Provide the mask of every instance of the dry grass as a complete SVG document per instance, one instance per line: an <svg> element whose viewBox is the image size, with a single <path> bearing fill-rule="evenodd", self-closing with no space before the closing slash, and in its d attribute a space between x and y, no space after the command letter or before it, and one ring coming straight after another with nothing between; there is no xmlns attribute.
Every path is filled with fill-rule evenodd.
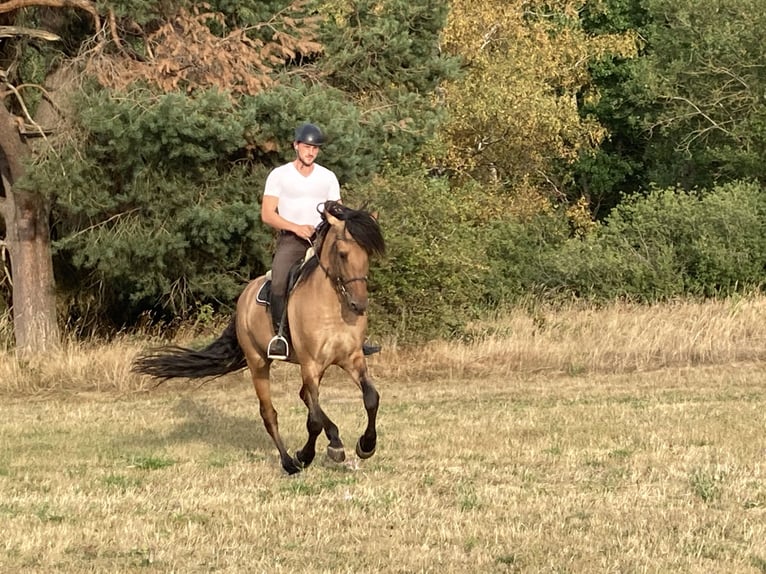
<svg viewBox="0 0 766 574"><path fill-rule="evenodd" d="M384 354L374 360L380 376L401 379L486 377L538 372L575 374L596 373L625 373L669 368L756 362L766 359L766 296L706 302L682 302L652 306L616 304L603 308L544 309L515 310L482 324L474 325L463 343L441 341L414 348L400 348L395 341L386 341ZM18 363L10 352L0 352L0 393L30 393L62 390L119 391L142 390L153 385L129 373L130 360L146 345L145 341L127 337L108 344L67 344L58 359ZM175 342L192 345L207 342L224 329L221 324L200 335L200 329L182 333Z"/></svg>
<svg viewBox="0 0 766 574"><path fill-rule="evenodd" d="M459 344L452 342L436 342L421 348L406 350L390 348L387 354L390 375L422 377L434 372L439 377L507 376L519 372L540 372L578 374L591 373L624 373L680 367L759 361L766 359L766 297L754 297L746 299L668 304L645 306L620 303L603 308L546 309L540 306L531 311L520 309L501 316L486 324L476 324L469 333L470 342Z"/></svg>
<svg viewBox="0 0 766 574"><path fill-rule="evenodd" d="M313 467L294 479L282 475L276 453L259 420L257 402L244 374L233 375L201 387L177 381L155 389L124 371L139 343L126 340L110 346L66 350L59 366L22 366L6 356L0 366L4 396L0 409L0 571L17 572L675 572L766 573L766 367L762 363L764 300L646 308L619 306L606 309L512 315L476 329L480 334L472 344L433 344L419 350L398 349L392 343L371 365L382 395L379 451L373 459L334 466L321 453ZM323 403L351 448L365 422L359 393L335 371L323 387ZM292 450L305 440L305 410L297 395L297 374L293 365L276 368L274 392L284 438Z"/></svg>

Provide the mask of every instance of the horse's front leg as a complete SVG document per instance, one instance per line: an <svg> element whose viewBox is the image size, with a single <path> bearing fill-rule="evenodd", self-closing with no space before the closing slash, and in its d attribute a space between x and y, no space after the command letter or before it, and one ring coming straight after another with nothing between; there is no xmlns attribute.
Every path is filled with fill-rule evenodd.
<svg viewBox="0 0 766 574"><path fill-rule="evenodd" d="M280 460L283 469L289 474L294 474L300 472L301 468L288 453L280 435L278 425L278 417L277 412L273 406L270 392L269 369L268 365L264 366L256 366L250 365L254 387L260 403L260 413L266 429L279 452Z"/></svg>
<svg viewBox="0 0 766 574"><path fill-rule="evenodd" d="M359 384L362 391L364 404L368 418L368 422L365 431L358 440L356 446L356 452L360 459L365 459L369 458L375 453L377 440L376 421L379 403L379 394L374 386L370 377L365 368L361 376Z"/></svg>
<svg viewBox="0 0 766 574"><path fill-rule="evenodd" d="M356 452L360 459L365 459L370 458L375 453L377 440L376 422L380 396L372 381L367 370L366 362L360 351L358 355L348 364L342 366L352 378L362 392L363 400L368 419L367 426L364 432L359 438L356 445Z"/></svg>
<svg viewBox="0 0 766 574"><path fill-rule="evenodd" d="M297 461L305 467L312 463L316 453L316 442L323 429L329 441L327 449L328 458L336 462L342 462L345 458L345 450L339 435L339 430L337 426L326 414L321 407L319 401L319 386L322 374L304 366L302 370L303 384L299 395L308 409L307 424L308 438L306 444L296 454Z"/></svg>

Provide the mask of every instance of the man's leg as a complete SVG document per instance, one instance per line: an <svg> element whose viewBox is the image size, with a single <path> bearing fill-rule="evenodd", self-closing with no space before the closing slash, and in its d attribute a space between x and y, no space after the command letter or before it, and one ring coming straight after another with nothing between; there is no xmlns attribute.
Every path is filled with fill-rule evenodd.
<svg viewBox="0 0 766 574"><path fill-rule="evenodd" d="M308 244L293 234L281 233L278 238L277 244L272 265L272 280L271 313L273 322L275 326L276 334L269 343L267 353L269 359L284 360L289 356L289 346L286 334L286 320L287 282L290 269L295 263L305 255Z"/></svg>

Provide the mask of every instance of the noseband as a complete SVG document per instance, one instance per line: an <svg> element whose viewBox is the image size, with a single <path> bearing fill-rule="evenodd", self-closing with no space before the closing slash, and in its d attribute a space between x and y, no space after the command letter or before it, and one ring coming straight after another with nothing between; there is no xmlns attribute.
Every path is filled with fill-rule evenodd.
<svg viewBox="0 0 766 574"><path fill-rule="evenodd" d="M347 302L350 302L350 294L346 288L346 285L356 281L362 281L366 283L368 279L367 276L357 277L345 280L342 277L338 276L334 279L330 276L327 270L323 266L323 269L327 275L333 282L335 289L342 295L346 298Z"/></svg>

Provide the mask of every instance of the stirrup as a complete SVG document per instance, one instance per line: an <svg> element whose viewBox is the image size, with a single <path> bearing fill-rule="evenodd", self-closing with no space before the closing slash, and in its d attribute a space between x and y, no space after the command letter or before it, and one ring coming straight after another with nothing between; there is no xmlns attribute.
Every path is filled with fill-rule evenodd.
<svg viewBox="0 0 766 574"><path fill-rule="evenodd" d="M278 334L273 337L268 344L267 353L267 358L274 360L287 360L289 353L289 346L286 338Z"/></svg>

